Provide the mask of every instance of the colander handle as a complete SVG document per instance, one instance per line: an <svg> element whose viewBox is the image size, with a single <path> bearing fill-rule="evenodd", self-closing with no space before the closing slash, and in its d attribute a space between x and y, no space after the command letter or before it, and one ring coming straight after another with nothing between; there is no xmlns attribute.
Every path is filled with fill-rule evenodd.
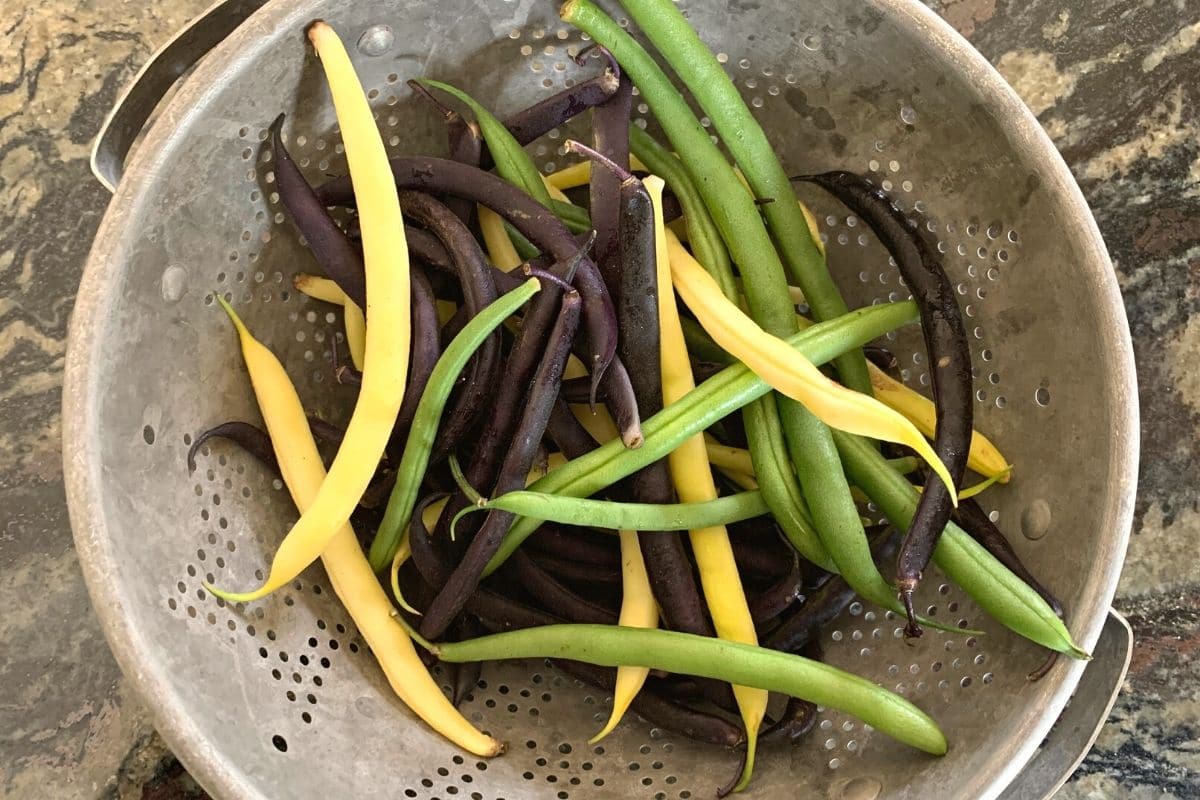
<svg viewBox="0 0 1200 800"><path fill-rule="evenodd" d="M160 48L140 70L119 98L105 120L93 144L90 167L96 177L110 192L114 191L124 171L126 157L155 108L176 81L191 67L258 9L266 4L267 0L219 0L196 17Z"/></svg>
<svg viewBox="0 0 1200 800"><path fill-rule="evenodd" d="M1041 747L1025 766L1020 774L999 796L999 800L1048 800L1062 787L1083 761L1106 722L1124 682L1132 656L1133 634L1128 623L1120 613L1111 609L1093 653L1093 659L1086 667L1070 703L1059 718Z"/></svg>

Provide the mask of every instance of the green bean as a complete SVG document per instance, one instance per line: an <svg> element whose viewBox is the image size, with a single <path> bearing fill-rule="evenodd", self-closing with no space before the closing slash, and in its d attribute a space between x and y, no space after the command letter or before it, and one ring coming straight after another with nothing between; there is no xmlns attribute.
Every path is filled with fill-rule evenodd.
<svg viewBox="0 0 1200 800"><path fill-rule="evenodd" d="M712 275L727 296L737 298L737 288L733 281L733 273L726 247L699 193L680 160L645 131L636 125L630 127L630 151L655 174L664 180L680 202L688 232L689 243L697 259Z"/></svg>
<svg viewBox="0 0 1200 800"><path fill-rule="evenodd" d="M776 521L793 547L807 560L829 572L838 572L837 568L814 526L787 457L774 395L768 394L755 403L746 406L743 417L756 478Z"/></svg>
<svg viewBox="0 0 1200 800"><path fill-rule="evenodd" d="M505 229L519 256L524 261L529 261L537 257L540 253L539 249L535 246L519 231L513 226L505 220L504 225Z"/></svg>
<svg viewBox="0 0 1200 800"><path fill-rule="evenodd" d="M807 301L818 320L844 315L847 307L825 265L824 258L807 225L791 183L763 130L722 66L672 0L622 0L623 6L691 92L712 122L758 198L771 201L763 207L763 214L793 278L804 292ZM859 350L838 359L837 366L842 383L870 395L871 387L864 356Z"/></svg>
<svg viewBox="0 0 1200 800"><path fill-rule="evenodd" d="M771 334L785 338L796 330L797 321L780 258L760 216L759 208L682 97L650 55L624 30L589 0L568 0L560 12L563 19L582 29L611 53L641 91L685 165L729 248L732 257L742 271L747 302L755 321ZM866 535L844 475L830 429L799 405L787 399L778 405L787 449L796 468L796 474L823 545L849 583L870 601L891 607L895 594L872 561ZM746 417L751 450L775 446L760 414ZM784 500L788 494L777 487L766 494L773 503ZM808 231L789 183L786 187L804 231ZM774 471L766 473L772 479L790 479L789 475ZM706 50L692 58L712 58ZM775 159L769 148L765 158Z"/></svg>
<svg viewBox="0 0 1200 800"><path fill-rule="evenodd" d="M1000 563L984 548L954 523L949 523L934 552L933 561L983 609L999 622L1022 636L1048 648L1075 658L1088 659L1089 655L1076 645L1062 621L1040 595ZM919 494L911 484L888 466L880 454L865 440L839 432L835 434L835 439L849 475L878 506L894 525L902 529L909 524L917 506Z"/></svg>
<svg viewBox="0 0 1200 800"><path fill-rule="evenodd" d="M407 526L423 479L444 407L467 361L490 334L540 290L540 282L531 277L520 286L495 300L469 321L449 345L436 364L419 403L396 475L397 479L382 520L370 548L369 560L375 572L381 572L390 566L404 530Z"/></svg>
<svg viewBox="0 0 1200 800"><path fill-rule="evenodd" d="M531 519L616 530L663 531L690 530L745 521L769 513L760 491L741 492L704 502L659 504L584 499L525 490L509 492L460 511L454 520L470 513L496 509Z"/></svg>
<svg viewBox="0 0 1200 800"><path fill-rule="evenodd" d="M678 632L617 626L580 624L576 625L550 625L486 636L455 643L424 644L443 661L453 663L528 658L565 658L603 666L640 666L676 674L684 674L782 693L854 715L865 723L903 743L934 755L944 755L948 742L934 720L909 701L862 678L817 661L756 646Z"/></svg>
<svg viewBox="0 0 1200 800"><path fill-rule="evenodd" d="M770 388L743 364L735 364L723 370L683 397L643 422L644 443L639 449L626 449L620 441L609 442L586 455L571 461L535 482L530 490L577 497L590 496L671 452L681 441L707 428L716 421L768 393ZM790 338L789 342L816 364L824 363L848 349L858 347L890 330L916 320L915 304L905 301L859 309L840 318L816 325ZM540 523L532 520L519 520L509 532L485 574L494 571Z"/></svg>
<svg viewBox="0 0 1200 800"><path fill-rule="evenodd" d="M590 217L585 208L561 201L550 199L549 207L572 233L589 233L592 228Z"/></svg>

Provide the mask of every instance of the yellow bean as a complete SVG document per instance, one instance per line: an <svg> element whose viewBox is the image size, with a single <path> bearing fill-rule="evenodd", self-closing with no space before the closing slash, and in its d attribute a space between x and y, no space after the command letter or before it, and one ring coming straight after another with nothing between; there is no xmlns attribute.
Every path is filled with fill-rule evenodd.
<svg viewBox="0 0 1200 800"><path fill-rule="evenodd" d="M718 637L748 644L757 644L757 636L737 568L727 531L724 526L694 530L689 533L707 605ZM656 236L663 403L668 407L696 387L673 293L668 237L662 217L663 180L651 175L644 182L654 204ZM684 441L667 459L680 502L702 502L715 499L718 495L709 464L703 435L698 434ZM752 771L758 731L766 711L768 696L764 690L734 685L734 692L747 733L748 752L745 777Z"/></svg>

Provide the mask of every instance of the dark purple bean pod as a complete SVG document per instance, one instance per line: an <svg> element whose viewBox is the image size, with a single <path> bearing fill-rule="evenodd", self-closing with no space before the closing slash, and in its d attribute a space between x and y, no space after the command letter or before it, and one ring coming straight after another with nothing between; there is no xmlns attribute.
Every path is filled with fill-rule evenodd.
<svg viewBox="0 0 1200 800"><path fill-rule="evenodd" d="M498 473L493 493L497 495L523 488L542 438L561 383L562 375L579 322L581 302L579 294L573 291L562 295L558 317L550 331L549 339L534 375L512 439ZM438 638L462 609L466 600L479 584L483 571L498 548L514 517L509 512L489 511L479 531L471 541L461 561L440 591L421 622L421 634L432 640Z"/></svg>
<svg viewBox="0 0 1200 800"><path fill-rule="evenodd" d="M481 133L477 125L465 119L456 111L443 103L418 81L410 80L406 83L415 93L430 103L442 114L446 128L449 152L448 156L452 161L480 167L484 145ZM470 225L475 213L475 204L461 198L446 198L445 205L466 224Z"/></svg>
<svg viewBox="0 0 1200 800"><path fill-rule="evenodd" d="M277 190L283 206L324 272L361 308L366 308L366 281L361 252L349 239L329 213L326 206L304 177L283 143L281 130L286 115L280 114L270 127Z"/></svg>
<svg viewBox="0 0 1200 800"><path fill-rule="evenodd" d="M568 459L578 458L594 450L598 445L562 398L561 392L551 411L547 426L547 435Z"/></svg>
<svg viewBox="0 0 1200 800"><path fill-rule="evenodd" d="M963 529L1001 563L1038 593L1051 607L1057 616L1062 617L1065 612L1060 602L1030 572L1018 556L1005 536L973 498L969 498L960 502L954 516Z"/></svg>
<svg viewBox="0 0 1200 800"><path fill-rule="evenodd" d="M605 277L618 308L620 363L628 366L637 411L642 415L655 414L662 406L655 233L653 205L641 182L621 162L576 142L568 142L567 148L591 158L602 169L593 172L593 190L601 174L613 178L603 201L616 217L615 232L610 249ZM669 628L702 635L712 635L712 630L680 532L660 532L638 536L650 583ZM636 502L661 504L675 502L674 487L665 461L658 461L630 477L630 492ZM593 115L597 138L607 140L618 158L628 162L628 109L621 120L621 108L610 109L610 119L596 120L599 109ZM620 428L620 408L608 402ZM624 88L609 102L617 102ZM601 197L593 191L593 204ZM625 137L623 157L620 136Z"/></svg>
<svg viewBox="0 0 1200 800"><path fill-rule="evenodd" d="M870 227L894 259L919 308L922 330L928 356L937 418L934 447L956 485L960 485L966 467L973 426L972 374L970 350L954 287L945 272L938 251L928 243L918 227L896 208L889 196L868 179L844 170L798 178L821 186L848 207ZM900 549L897 564L897 584L908 615L906 635L912 637L922 635L913 606L913 595L954 508L946 485L930 476L926 481L914 517Z"/></svg>
<svg viewBox="0 0 1200 800"><path fill-rule="evenodd" d="M456 310L449 320L443 325L439 334L439 338L443 350L460 333L471 317L469 310L465 305L461 305Z"/></svg>
<svg viewBox="0 0 1200 800"><path fill-rule="evenodd" d="M619 619L617 613L577 594L549 572L540 566L523 550L518 550L506 564L511 564L510 572L526 593L542 607L564 617L571 622L578 623L615 625Z"/></svg>
<svg viewBox="0 0 1200 800"><path fill-rule="evenodd" d="M411 298L411 342L409 362L409 373L403 401L397 417L395 429L407 428L412 422L421 398L441 352L439 337L439 322L433 289L423 270L414 265L410 270Z"/></svg>
<svg viewBox="0 0 1200 800"><path fill-rule="evenodd" d="M721 717L691 708L643 689L633 700L628 708L653 725L677 733L695 741L731 748L744 744L745 738L743 728ZM557 667L584 682L610 692L615 688L616 670L573 661L560 660L554 662Z"/></svg>
<svg viewBox="0 0 1200 800"><path fill-rule="evenodd" d="M344 429L327 421L313 415L308 415L307 419L313 435L318 441L337 446L341 444L345 433Z"/></svg>
<svg viewBox="0 0 1200 800"><path fill-rule="evenodd" d="M739 571L748 577L763 578L774 580L786 577L791 572L790 568L791 554L784 554L781 549L774 552L767 548L749 543L736 538L731 540L734 555Z"/></svg>
<svg viewBox="0 0 1200 800"><path fill-rule="evenodd" d="M595 260L612 296L620 308L621 274L623 264L627 264L622 253L623 215L627 213L625 182L627 178L612 168L592 171L589 190L589 213L597 238L595 252ZM627 76L621 76L618 89L612 96L592 110L592 132L594 152L619 170L629 170L629 127L631 123L633 87ZM569 151L573 142L567 141Z"/></svg>
<svg viewBox="0 0 1200 800"><path fill-rule="evenodd" d="M795 653L800 651L817 639L822 628L836 619L855 598L856 594L840 576L835 576L810 595L804 604L783 620L782 624L761 641L763 646L778 650ZM898 538L892 529L884 528L871 536L871 548L877 563L891 558L898 545Z"/></svg>
<svg viewBox="0 0 1200 800"><path fill-rule="evenodd" d="M618 90L620 80L619 71L614 60L609 58L604 72L593 78L581 82L511 115L504 120L504 124L521 145L526 145L568 122L580 114L605 102ZM491 167L490 158L485 158L481 165L486 168Z"/></svg>
<svg viewBox="0 0 1200 800"><path fill-rule="evenodd" d="M559 292L547 288L540 292L529 305L503 369L504 379L495 388L496 393L487 419L465 472L466 482L482 491L494 486L501 463L521 416L521 410L539 364L544 354L546 342L560 309ZM470 502L462 491L456 491L448 501L439 519L436 530L437 539L448 541L451 521ZM463 542L467 541L483 522L479 515L470 515L459 521L458 531Z"/></svg>
<svg viewBox="0 0 1200 800"><path fill-rule="evenodd" d="M231 421L213 427L202 432L196 436L187 453L186 459L189 475L196 470L196 455L204 444L216 437L232 441L276 474L280 474L279 467L271 440L267 433L253 424L237 421Z"/></svg>
<svg viewBox="0 0 1200 800"><path fill-rule="evenodd" d="M460 705L478 685L482 669L482 662L467 662L459 665L460 669L453 675L451 700L456 707ZM478 637L484 634L485 630L474 617L464 614L458 626L457 637L459 641Z"/></svg>
<svg viewBox="0 0 1200 800"><path fill-rule="evenodd" d="M490 208L508 221L541 250L548 252L563 266L580 251L573 235L551 212L519 189L495 176L475 168L428 156L393 158L390 164L399 188L464 197ZM580 263L573 283L579 291L583 302L584 324L588 332L589 350L585 361L596 380L603 380L616 355L618 333L612 301L593 262L585 257ZM353 198L353 188L348 178L337 178L325 184L318 190L323 202L329 205L340 205ZM622 370L605 384L629 377ZM620 392L605 393L619 397Z"/></svg>
<svg viewBox="0 0 1200 800"><path fill-rule="evenodd" d="M400 202L405 215L425 226L445 247L457 272L466 308L472 317L494 302L498 295L490 266L470 230L446 206L427 194L406 190L400 192ZM489 398L499 375L501 336L498 330L490 335L471 358L458 380L457 396L443 418L430 461L441 461L475 425Z"/></svg>
<svg viewBox="0 0 1200 800"><path fill-rule="evenodd" d="M868 345L863 347L864 354L870 362L880 369L894 377L898 374L900 365L896 356L888 349L884 347L876 345Z"/></svg>
<svg viewBox="0 0 1200 800"><path fill-rule="evenodd" d="M759 737L759 742L764 743L776 741L786 741L793 744L802 740L814 729L817 719L817 709L815 705L807 701L795 697L789 698L781 717L763 730Z"/></svg>
<svg viewBox="0 0 1200 800"><path fill-rule="evenodd" d="M805 601L804 588L804 578L799 558L793 553L791 568L784 576L750 599L749 608L751 616L756 626L763 626L777 619L795 605Z"/></svg>
<svg viewBox="0 0 1200 800"><path fill-rule="evenodd" d="M577 528L565 529L553 524L545 524L524 543L532 550L578 563L606 569L620 569L620 555L615 538L610 534L597 535Z"/></svg>
<svg viewBox="0 0 1200 800"><path fill-rule="evenodd" d="M580 584L620 585L622 581L620 570L612 567L602 567L594 564L577 562L541 552L530 551L530 558L541 568L558 579Z"/></svg>

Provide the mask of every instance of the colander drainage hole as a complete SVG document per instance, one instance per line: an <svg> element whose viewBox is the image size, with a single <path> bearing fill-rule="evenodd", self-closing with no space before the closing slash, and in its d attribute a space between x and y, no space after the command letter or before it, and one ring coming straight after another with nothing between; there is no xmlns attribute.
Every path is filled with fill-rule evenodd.
<svg viewBox="0 0 1200 800"><path fill-rule="evenodd" d="M272 743L277 750L282 753L286 753L288 749L288 744L285 738L282 735L276 734L272 738Z"/></svg>

